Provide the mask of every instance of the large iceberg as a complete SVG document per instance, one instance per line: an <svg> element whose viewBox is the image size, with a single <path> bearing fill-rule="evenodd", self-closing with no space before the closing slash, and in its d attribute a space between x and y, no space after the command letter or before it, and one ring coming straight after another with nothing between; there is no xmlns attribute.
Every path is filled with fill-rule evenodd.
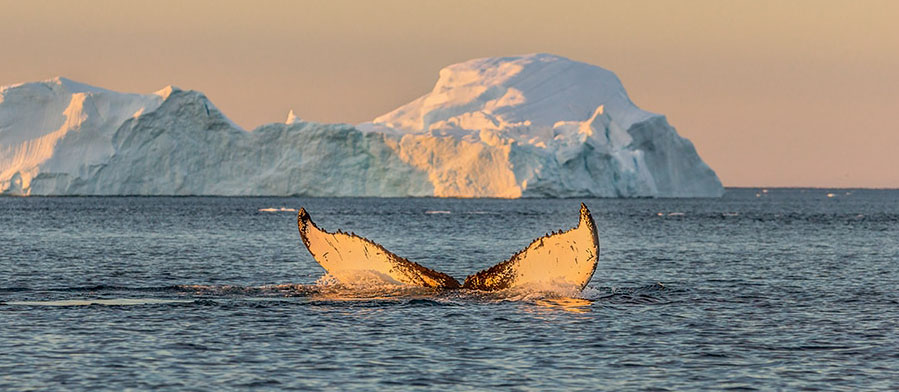
<svg viewBox="0 0 899 392"><path fill-rule="evenodd" d="M715 197L724 193L718 177L699 157L691 143L678 135L663 116L643 111L631 102L618 78L606 69L552 55L539 54L514 57L477 59L443 68L432 92L370 122L357 125L305 122L291 111L286 122L267 124L247 132L232 122L201 93L169 86L153 94L124 94L82 84L64 78L0 87L0 193L16 195L294 195L329 196L548 197Z"/></svg>

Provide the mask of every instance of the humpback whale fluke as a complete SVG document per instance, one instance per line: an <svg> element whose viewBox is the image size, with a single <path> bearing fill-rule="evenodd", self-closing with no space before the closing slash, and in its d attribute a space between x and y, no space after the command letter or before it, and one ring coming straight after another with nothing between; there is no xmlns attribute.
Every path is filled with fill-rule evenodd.
<svg viewBox="0 0 899 392"><path fill-rule="evenodd" d="M380 245L367 239L340 231L329 233L317 227L305 209L301 208L297 216L299 233L304 244L316 261L329 273L343 283L351 282L360 276L375 276L381 280L425 287L453 289L461 287L457 280L448 275L435 271L396 255L387 250Z"/></svg>
<svg viewBox="0 0 899 392"><path fill-rule="evenodd" d="M581 203L579 225L565 232L554 232L534 240L529 246L514 255L508 260L467 277L462 288L491 291L546 284L555 285L568 285L578 290L582 290L593 276L598 260L600 248L595 222L585 204Z"/></svg>
<svg viewBox="0 0 899 392"><path fill-rule="evenodd" d="M315 260L333 276L343 283L350 283L362 277L374 277L383 281L426 287L450 289L462 288L489 291L531 287L538 289L548 287L582 290L593 276L598 260L600 248L596 225L587 207L581 203L579 225L567 231L553 232L535 240L527 247L506 261L467 277L462 285L451 276L435 271L391 253L380 245L357 235L340 231L329 233L317 227L303 207L299 210L297 218L301 239Z"/></svg>

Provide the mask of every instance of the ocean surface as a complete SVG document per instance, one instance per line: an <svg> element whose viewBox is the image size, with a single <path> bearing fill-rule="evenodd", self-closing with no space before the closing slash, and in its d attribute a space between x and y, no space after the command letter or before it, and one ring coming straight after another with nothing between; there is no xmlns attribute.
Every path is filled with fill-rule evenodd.
<svg viewBox="0 0 899 392"><path fill-rule="evenodd" d="M784 390L899 390L899 190L729 189L722 199L656 199L474 200L446 199L124 197L0 198L0 390L245 389L296 390ZM549 293L488 293L381 287L349 289L320 279L323 272L298 240L295 209L305 207L322 229L352 231L380 243L395 253L459 279L504 260L546 232L575 226L581 201L590 208L599 227L602 254L593 280L579 297L563 297Z"/></svg>

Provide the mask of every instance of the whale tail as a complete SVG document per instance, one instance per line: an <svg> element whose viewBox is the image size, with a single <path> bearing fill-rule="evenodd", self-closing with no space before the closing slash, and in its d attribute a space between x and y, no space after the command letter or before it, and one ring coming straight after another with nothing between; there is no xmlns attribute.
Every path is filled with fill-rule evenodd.
<svg viewBox="0 0 899 392"><path fill-rule="evenodd" d="M463 285L450 276L428 268L391 253L379 244L351 233L338 232L330 233L318 228L303 207L298 213L298 227L302 241L313 257L327 272L343 283L357 281L361 277L388 282L435 288L452 289L461 288L488 291L533 287L539 289L549 286L555 288L569 288L579 291L584 288L593 276L599 256L599 241L595 223L587 207L582 202L578 226L564 232L560 231L536 239L530 245L507 260L466 278Z"/></svg>
<svg viewBox="0 0 899 392"><path fill-rule="evenodd" d="M426 287L452 289L461 287L458 281L448 275L435 271L396 255L378 244L354 234L341 232L330 233L317 227L305 209L301 208L298 214L298 228L302 241L313 257L327 272L343 283L356 281L361 278L372 279L389 283L398 283Z"/></svg>
<svg viewBox="0 0 899 392"><path fill-rule="evenodd" d="M567 286L578 291L582 290L593 276L598 260L600 248L598 235L595 223L586 205L581 203L579 225L565 232L560 231L548 234L535 240L528 246L505 261L467 277L462 288L491 291L525 287Z"/></svg>

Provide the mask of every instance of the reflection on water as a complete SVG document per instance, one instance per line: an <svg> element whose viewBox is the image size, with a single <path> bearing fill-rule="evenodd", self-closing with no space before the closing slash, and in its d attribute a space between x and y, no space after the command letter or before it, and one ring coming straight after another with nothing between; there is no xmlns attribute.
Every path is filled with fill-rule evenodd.
<svg viewBox="0 0 899 392"><path fill-rule="evenodd" d="M560 298L549 298L536 300L534 303L539 306L551 309L557 309L577 313L588 313L593 302L589 300L581 298L562 297Z"/></svg>

